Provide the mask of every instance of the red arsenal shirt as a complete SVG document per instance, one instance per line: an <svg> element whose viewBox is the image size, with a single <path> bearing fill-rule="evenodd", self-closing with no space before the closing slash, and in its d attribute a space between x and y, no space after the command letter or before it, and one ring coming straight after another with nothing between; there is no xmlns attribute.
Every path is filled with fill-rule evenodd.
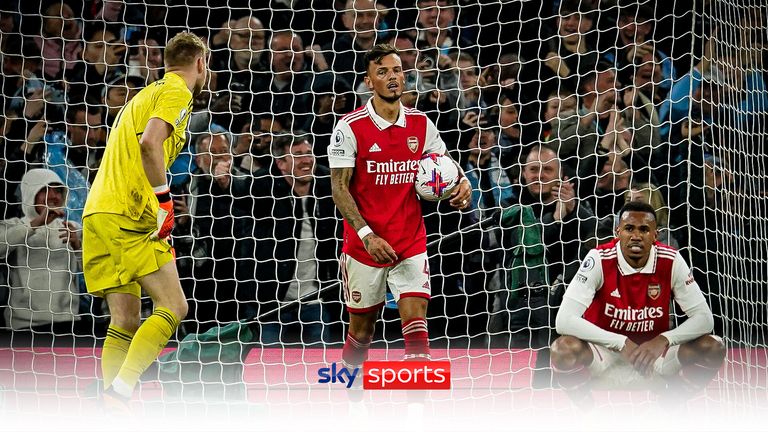
<svg viewBox="0 0 768 432"><path fill-rule="evenodd" d="M611 242L592 250L583 261L580 269L566 291L565 296L587 306L583 318L598 327L612 333L625 336L639 344L669 331L670 305L672 298L686 311L706 301L684 260L674 248L658 242L653 245L648 261L642 269L633 269L622 255L618 238Z"/></svg>
<svg viewBox="0 0 768 432"><path fill-rule="evenodd" d="M375 113L371 100L366 105L348 114L338 121L328 151L330 168L355 168L350 185L350 192L363 218L374 233L386 240L392 247L400 260L426 252L426 234L420 205L415 192L414 183L419 161L424 153L445 153L445 146L433 122L420 111L400 106L400 113L396 123L390 123ZM382 267L383 265L375 263L364 247L356 232L345 220L343 251L358 261L370 266Z"/></svg>

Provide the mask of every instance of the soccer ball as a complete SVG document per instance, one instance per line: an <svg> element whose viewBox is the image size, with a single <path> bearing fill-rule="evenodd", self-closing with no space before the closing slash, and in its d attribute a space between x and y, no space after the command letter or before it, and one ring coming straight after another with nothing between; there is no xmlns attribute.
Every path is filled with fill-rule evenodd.
<svg viewBox="0 0 768 432"><path fill-rule="evenodd" d="M448 156L442 155L435 153L430 153L422 156L416 176L415 181L415 188L418 195L423 199L429 201L438 201L447 198L458 183L460 174L456 165Z"/></svg>

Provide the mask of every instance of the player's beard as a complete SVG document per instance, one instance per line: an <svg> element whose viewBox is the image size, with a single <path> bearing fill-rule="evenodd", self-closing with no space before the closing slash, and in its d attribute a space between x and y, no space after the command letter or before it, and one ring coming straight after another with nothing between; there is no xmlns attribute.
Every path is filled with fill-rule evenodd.
<svg viewBox="0 0 768 432"><path fill-rule="evenodd" d="M402 95L402 93L397 93L391 96L379 95L381 99L388 103L393 103L397 102L401 99Z"/></svg>
<svg viewBox="0 0 768 432"><path fill-rule="evenodd" d="M193 98L197 97L202 91L203 87L205 84L205 79L201 80L199 80L196 82L192 92L193 94Z"/></svg>

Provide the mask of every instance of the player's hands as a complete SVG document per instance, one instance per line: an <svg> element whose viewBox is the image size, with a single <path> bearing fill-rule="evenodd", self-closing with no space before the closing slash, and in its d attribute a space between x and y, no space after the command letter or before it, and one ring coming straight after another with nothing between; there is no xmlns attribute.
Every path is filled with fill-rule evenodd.
<svg viewBox="0 0 768 432"><path fill-rule="evenodd" d="M395 262L398 258L394 250L388 242L374 233L368 233L362 240L366 250L376 263L381 264L390 264Z"/></svg>
<svg viewBox="0 0 768 432"><path fill-rule="evenodd" d="M469 182L464 175L459 181L459 183L454 189L450 196L450 200L449 202L452 207L459 209L464 209L468 208L470 204L471 192L471 188Z"/></svg>
<svg viewBox="0 0 768 432"><path fill-rule="evenodd" d="M174 204L170 194L170 189L166 189L164 192L155 193L159 202L159 207L157 217L157 230L150 235L151 240L166 239L169 237L174 226Z"/></svg>
<svg viewBox="0 0 768 432"><path fill-rule="evenodd" d="M637 371L646 376L650 375L653 371L653 366L656 360L662 355L669 345L669 341L662 335L658 335L653 339L642 344L637 347L630 356L629 360L632 365Z"/></svg>
<svg viewBox="0 0 768 432"><path fill-rule="evenodd" d="M631 358L635 350L637 349L638 345L631 340L632 339L627 338L623 349L619 352L621 356L626 362L631 364Z"/></svg>

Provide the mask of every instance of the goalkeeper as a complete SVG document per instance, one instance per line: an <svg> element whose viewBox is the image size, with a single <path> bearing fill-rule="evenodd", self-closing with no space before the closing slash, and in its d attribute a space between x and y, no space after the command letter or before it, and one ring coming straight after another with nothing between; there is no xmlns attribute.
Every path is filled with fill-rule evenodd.
<svg viewBox="0 0 768 432"><path fill-rule="evenodd" d="M83 267L88 290L92 295L105 298L110 310L111 318L102 352L102 368L105 398L127 403L141 374L155 359L187 313L187 304L179 280L172 248L168 240L174 225L174 210L165 173L181 150L185 141L185 132L194 96L200 93L206 79L207 48L201 38L183 31L172 38L165 49L165 76L139 92L117 115L106 148L101 165L85 205L83 224ZM140 325L140 300L142 288L153 299L155 312Z"/></svg>

